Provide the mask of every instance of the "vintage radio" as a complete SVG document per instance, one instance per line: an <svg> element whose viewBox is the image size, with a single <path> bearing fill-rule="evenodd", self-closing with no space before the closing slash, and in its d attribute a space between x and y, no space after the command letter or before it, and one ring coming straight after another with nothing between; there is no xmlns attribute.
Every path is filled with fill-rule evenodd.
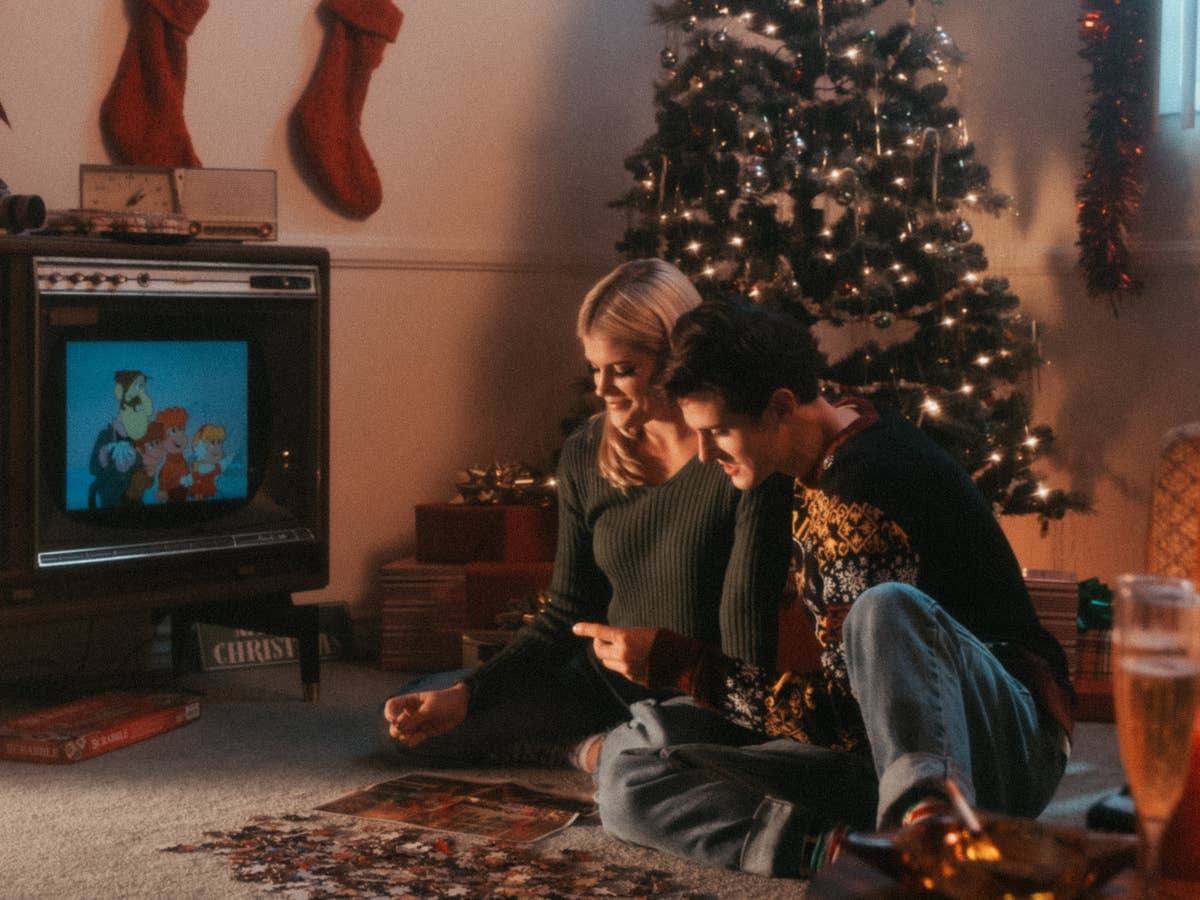
<svg viewBox="0 0 1200 900"><path fill-rule="evenodd" d="M272 170L95 165L85 164L79 168L80 210L69 211L80 221L78 229L89 233L118 233L132 236L142 232L164 236L177 234L202 240L271 241L278 238L276 172Z"/></svg>

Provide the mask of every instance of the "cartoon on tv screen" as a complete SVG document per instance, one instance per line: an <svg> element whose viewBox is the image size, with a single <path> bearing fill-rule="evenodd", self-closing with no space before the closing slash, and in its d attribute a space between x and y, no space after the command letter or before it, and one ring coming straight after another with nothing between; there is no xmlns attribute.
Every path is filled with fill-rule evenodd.
<svg viewBox="0 0 1200 900"><path fill-rule="evenodd" d="M66 347L66 509L82 510L196 502L214 499L244 499L247 495L246 459L248 418L247 381L247 343L238 341L70 341Z"/></svg>

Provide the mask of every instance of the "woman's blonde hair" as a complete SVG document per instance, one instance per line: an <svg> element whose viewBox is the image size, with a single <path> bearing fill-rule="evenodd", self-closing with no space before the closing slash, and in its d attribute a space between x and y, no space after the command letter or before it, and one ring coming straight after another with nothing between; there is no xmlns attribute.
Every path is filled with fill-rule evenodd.
<svg viewBox="0 0 1200 900"><path fill-rule="evenodd" d="M700 304L701 297L687 276L674 266L655 258L630 261L616 268L597 283L584 298L577 317L577 336L602 337L623 343L655 357L657 365L650 384L656 389L667 357L671 330L679 316ZM634 453L640 432L640 423L633 423L624 430L618 430L606 417L598 459L600 474L616 487L622 488L645 484L644 468ZM662 403L672 403L662 391Z"/></svg>

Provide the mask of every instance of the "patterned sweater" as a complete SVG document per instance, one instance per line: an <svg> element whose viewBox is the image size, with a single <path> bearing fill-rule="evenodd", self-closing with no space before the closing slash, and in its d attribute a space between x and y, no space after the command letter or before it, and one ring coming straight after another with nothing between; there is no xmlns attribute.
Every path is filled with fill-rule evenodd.
<svg viewBox="0 0 1200 900"><path fill-rule="evenodd" d="M789 554L790 479L778 478L745 495L733 487L719 465L692 459L672 477L660 485L618 490L599 475L598 458L603 422L598 416L574 433L565 443L558 470L559 530L554 571L545 610L503 650L467 678L472 706L511 694L530 678L539 679L588 642L572 634L570 626L579 621L598 621L621 627L661 627L721 649L731 656L767 666L774 657L779 599L783 594Z"/></svg>
<svg viewBox="0 0 1200 900"><path fill-rule="evenodd" d="M661 631L651 651L651 681L654 686L674 685L725 713L733 722L763 733L839 749L866 749L866 736L857 702L850 692L840 631L851 606L867 587L894 580L918 586L989 646L1013 676L1029 687L1036 702L1070 733L1072 693L1063 648L1039 624L1014 555L989 506L964 470L926 435L894 413L877 414L871 405L857 400L862 414L827 452L810 484L796 481L792 530L796 588L809 612L821 650L821 667L812 673L777 672Z"/></svg>

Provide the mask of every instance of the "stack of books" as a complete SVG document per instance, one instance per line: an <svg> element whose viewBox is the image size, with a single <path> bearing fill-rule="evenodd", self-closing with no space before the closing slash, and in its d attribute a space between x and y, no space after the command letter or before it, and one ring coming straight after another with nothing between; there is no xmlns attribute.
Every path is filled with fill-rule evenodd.
<svg viewBox="0 0 1200 900"><path fill-rule="evenodd" d="M466 574L464 565L425 563L410 558L387 563L378 571L376 584L380 596L381 618L381 668L413 672L427 672L461 668L463 656L462 632L467 625L466 604Z"/></svg>
<svg viewBox="0 0 1200 900"><path fill-rule="evenodd" d="M1076 658L1078 635L1077 621L1078 611L1078 581L1074 572L1066 571L1034 569L1023 569L1024 579L1034 607L1042 626L1061 643L1069 661L1073 662Z"/></svg>

